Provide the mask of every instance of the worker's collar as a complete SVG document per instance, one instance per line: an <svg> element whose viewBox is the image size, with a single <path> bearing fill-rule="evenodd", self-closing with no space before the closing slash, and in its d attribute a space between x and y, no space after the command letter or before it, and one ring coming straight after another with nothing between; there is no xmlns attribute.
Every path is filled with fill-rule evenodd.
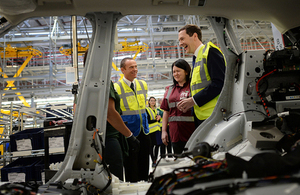
<svg viewBox="0 0 300 195"><path fill-rule="evenodd" d="M132 82L134 85L135 87L135 79L131 82L132 81L130 81L124 77L123 78L124 82L129 86L130 86Z"/></svg>
<svg viewBox="0 0 300 195"><path fill-rule="evenodd" d="M186 81L183 85L184 86L181 86L177 83L174 85L181 88L187 87L186 86L190 83Z"/></svg>
<svg viewBox="0 0 300 195"><path fill-rule="evenodd" d="M199 52L200 48L204 46L203 42L195 51L194 54L197 58L197 56Z"/></svg>

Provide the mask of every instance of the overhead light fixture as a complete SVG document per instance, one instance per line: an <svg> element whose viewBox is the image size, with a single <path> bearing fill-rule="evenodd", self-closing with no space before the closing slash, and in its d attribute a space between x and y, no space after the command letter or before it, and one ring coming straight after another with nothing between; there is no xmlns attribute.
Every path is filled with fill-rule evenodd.
<svg viewBox="0 0 300 195"><path fill-rule="evenodd" d="M152 3L153 5L158 6L156 5L169 4L176 4L182 6L184 2L184 0L153 0Z"/></svg>
<svg viewBox="0 0 300 195"><path fill-rule="evenodd" d="M188 6L204 6L206 2L206 0L189 0L188 2Z"/></svg>

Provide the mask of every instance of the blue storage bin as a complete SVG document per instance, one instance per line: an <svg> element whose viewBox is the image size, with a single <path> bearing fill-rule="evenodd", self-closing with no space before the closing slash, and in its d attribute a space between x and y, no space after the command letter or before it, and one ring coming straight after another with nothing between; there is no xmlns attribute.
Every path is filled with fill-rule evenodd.
<svg viewBox="0 0 300 195"><path fill-rule="evenodd" d="M18 151L17 144L17 140L28 139L30 139L31 143L32 150L43 149L44 149L44 129L42 128L36 128L34 129L27 129L14 134L10 135L10 139L11 151Z"/></svg>
<svg viewBox="0 0 300 195"><path fill-rule="evenodd" d="M14 182L16 181L9 181L8 174L11 173L25 173L25 182L30 181L40 181L40 178L37 178L35 171L35 165L39 162L41 161L41 157L31 157L27 158L19 158L1 169L1 181L3 182L5 181Z"/></svg>

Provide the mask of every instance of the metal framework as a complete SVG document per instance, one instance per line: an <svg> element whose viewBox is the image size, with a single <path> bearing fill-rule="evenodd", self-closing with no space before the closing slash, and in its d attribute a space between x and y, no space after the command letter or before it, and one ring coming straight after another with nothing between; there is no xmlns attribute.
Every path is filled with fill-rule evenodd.
<svg viewBox="0 0 300 195"><path fill-rule="evenodd" d="M63 55L60 51L60 47L71 49L72 45L71 39L72 35L72 24L71 16L65 16L61 17L53 16L52 17L32 18L23 22L0 39L0 45L7 49L8 43L14 47L25 47L30 46L42 52L42 56L32 58L22 72L21 77L12 78L20 64L24 59L20 57L2 58L0 61L3 72L8 76L0 78L0 89L4 89L9 82L15 81L15 91L2 96L3 101L8 101L15 100L19 96L14 92L19 92L26 98L30 98L35 97L36 99L57 96L73 96L70 92L72 85L66 83L66 76L65 68L73 66L73 61L71 56ZM115 52L112 61L118 67L120 61L123 57L130 56L136 56L139 68L139 77L146 80L149 85L149 91L160 97L163 93L164 87L172 82L171 65L177 58L183 58L190 62L190 56L185 54L183 50L179 47L177 39L178 29L186 24L191 23L199 25L202 29L204 42L211 41L220 46L212 27L207 18L199 15L160 15L156 16L142 15L132 15L121 18L117 25L118 36L114 41L122 42L126 41L131 42L139 41L149 45L149 49L136 55L136 51L121 51ZM274 48L271 24L265 21L253 21L231 20L230 23L233 27L233 31L239 41L242 50L261 49L265 50ZM90 22L86 17L77 16L77 37L79 42L78 46L86 47L90 42L92 33L92 26ZM117 68L112 68L111 77L114 82L120 79L120 72ZM78 60L79 64L78 69L80 81L82 78L83 69L82 64L83 57L79 56Z"/></svg>

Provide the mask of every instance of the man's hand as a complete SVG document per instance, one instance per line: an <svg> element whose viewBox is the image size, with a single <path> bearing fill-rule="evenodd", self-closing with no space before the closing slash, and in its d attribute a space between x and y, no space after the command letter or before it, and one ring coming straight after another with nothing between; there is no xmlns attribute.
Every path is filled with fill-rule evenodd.
<svg viewBox="0 0 300 195"><path fill-rule="evenodd" d="M129 149L134 152L138 153L140 149L140 141L137 139L136 138L134 135L131 135L128 139L127 137L128 146L129 144Z"/></svg>
<svg viewBox="0 0 300 195"><path fill-rule="evenodd" d="M186 112L196 104L194 102L192 98L193 97L189 97L189 98L181 100L177 105L177 108L181 111L185 113Z"/></svg>

